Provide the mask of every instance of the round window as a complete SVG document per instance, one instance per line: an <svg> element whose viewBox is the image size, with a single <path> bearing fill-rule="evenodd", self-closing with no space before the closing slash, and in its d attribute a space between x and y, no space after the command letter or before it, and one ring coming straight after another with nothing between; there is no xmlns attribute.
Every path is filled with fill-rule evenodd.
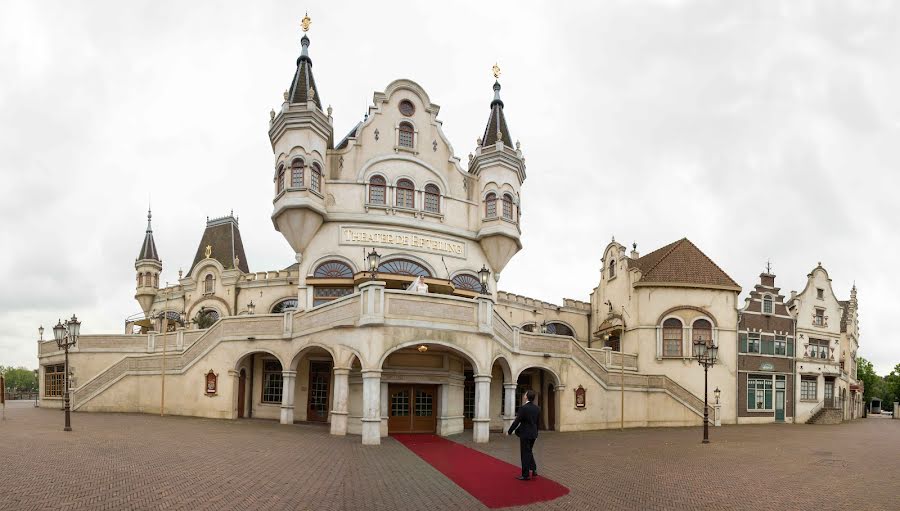
<svg viewBox="0 0 900 511"><path fill-rule="evenodd" d="M399 104L399 109L402 114L408 117L413 115L415 111L415 108L412 102L408 100L402 100Z"/></svg>

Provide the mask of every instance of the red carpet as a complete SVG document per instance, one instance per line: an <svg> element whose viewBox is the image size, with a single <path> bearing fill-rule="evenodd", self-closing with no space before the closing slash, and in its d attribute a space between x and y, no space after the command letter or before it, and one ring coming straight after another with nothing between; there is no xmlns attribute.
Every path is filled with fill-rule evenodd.
<svg viewBox="0 0 900 511"><path fill-rule="evenodd" d="M392 434L394 438L489 508L499 508L524 505L542 501L552 500L567 494L569 489L543 476L527 481L520 481L514 478L522 472L520 466L510 464L478 451L435 435L423 434ZM510 442L515 442L518 450L518 438L513 438ZM538 465L540 474L540 459Z"/></svg>

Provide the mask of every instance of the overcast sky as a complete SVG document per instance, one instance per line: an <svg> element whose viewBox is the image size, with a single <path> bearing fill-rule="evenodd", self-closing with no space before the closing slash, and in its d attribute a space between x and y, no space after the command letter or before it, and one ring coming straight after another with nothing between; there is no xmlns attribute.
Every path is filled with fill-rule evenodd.
<svg viewBox="0 0 900 511"><path fill-rule="evenodd" d="M523 188L523 249L502 272L501 289L558 303L565 297L586 300L598 282L601 252L612 237L645 253L684 236L692 240L748 291L770 258L784 294L804 288L807 273L821 260L840 299L846 299L855 280L860 294L861 352L883 375L900 361L900 340L891 324L900 309L897 286L900 149L900 67L900 2L805 1L777 2L456 2L46 2L1 0L0 13L0 363L36 367L37 326L51 327L59 317L78 313L85 333L123 333L125 317L141 310L134 299L134 261L143 238L148 197L152 196L155 238L164 266L162 281L176 282L178 268L188 270L208 216L238 215L251 272L283 268L294 262L292 251L270 222L272 151L267 136L268 110L278 107L294 73L304 9L313 17L310 52L322 101L333 106L337 140L361 119L374 94L398 77L416 80L441 107L444 130L463 162L485 127L492 93L490 67L499 60L508 124L526 155L528 177Z"/></svg>

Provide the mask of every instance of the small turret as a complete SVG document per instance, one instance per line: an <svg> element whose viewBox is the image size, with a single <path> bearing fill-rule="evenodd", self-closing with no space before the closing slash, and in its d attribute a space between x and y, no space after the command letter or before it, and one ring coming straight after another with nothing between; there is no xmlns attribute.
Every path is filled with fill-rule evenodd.
<svg viewBox="0 0 900 511"><path fill-rule="evenodd" d="M139 303L145 315L149 315L149 311L156 296L159 284L159 275L162 269L162 263L158 255L153 235L151 222L152 218L152 213L148 207L148 222L144 240L135 263L136 277L136 293L135 298Z"/></svg>
<svg viewBox="0 0 900 511"><path fill-rule="evenodd" d="M306 34L311 24L310 16L305 16L301 23L304 34L301 40L301 52L290 88L285 93L281 110L270 121L269 135L274 154L278 157L274 170L274 208L271 218L276 229L284 236L295 252L298 263L306 247L324 221L327 170L326 154L333 146L333 129L330 113L323 112L321 98L312 73L312 63L309 53L310 40Z"/></svg>
<svg viewBox="0 0 900 511"><path fill-rule="evenodd" d="M482 219L478 239L496 279L510 259L521 249L519 220L521 215L520 188L525 179L525 160L517 142L514 147L504 113L504 104L500 97L499 68L495 63L493 70L495 81L493 86L494 96L490 106L490 113L483 137L478 140L475 155L469 160L469 173L477 177L480 184L479 200Z"/></svg>

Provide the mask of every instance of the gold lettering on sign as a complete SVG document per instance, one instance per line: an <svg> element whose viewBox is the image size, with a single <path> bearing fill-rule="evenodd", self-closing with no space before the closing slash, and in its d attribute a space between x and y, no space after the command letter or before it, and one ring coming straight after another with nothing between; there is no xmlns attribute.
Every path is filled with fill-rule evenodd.
<svg viewBox="0 0 900 511"><path fill-rule="evenodd" d="M441 238L399 231L367 229L344 227L341 231L340 244L379 246L405 248L459 257L465 257L465 247L463 243Z"/></svg>

